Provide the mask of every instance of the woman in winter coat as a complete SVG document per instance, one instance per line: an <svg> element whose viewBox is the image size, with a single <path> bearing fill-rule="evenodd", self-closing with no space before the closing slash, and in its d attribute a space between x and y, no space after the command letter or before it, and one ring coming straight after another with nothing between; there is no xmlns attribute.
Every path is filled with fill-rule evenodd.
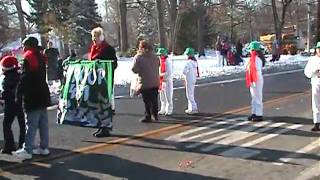
<svg viewBox="0 0 320 180"><path fill-rule="evenodd" d="M88 55L88 59L93 61L96 60L113 60L113 72L117 67L117 58L115 49L105 41L104 33L102 28L98 27L93 29L91 33L92 37L93 45L92 43L91 49ZM93 136L98 137L106 137L110 135L110 132L109 132L112 128L112 123L109 124L103 127L100 127L97 131L93 133ZM113 114L115 110L114 101L114 93L112 93L111 103ZM112 81L114 81L114 77L112 77Z"/></svg>
<svg viewBox="0 0 320 180"><path fill-rule="evenodd" d="M151 116L153 116L154 120L158 120L158 100L159 78L159 65L160 65L158 57L153 53L153 49L151 45L147 42L143 40L139 44L139 49L137 53L134 58L134 63L132 69L134 73L138 74L139 83L138 87L140 88L137 92L141 92L144 104L145 104L145 117L140 120L142 122L152 122Z"/></svg>
<svg viewBox="0 0 320 180"><path fill-rule="evenodd" d="M250 89L251 99L252 97L251 104L251 110L252 114L248 118L248 120L253 121L262 121L263 119L263 80L262 69L264 65L264 61L263 54L261 57L260 48L260 43L256 41L254 41L250 43L251 54L250 59L247 65L246 66L246 84L249 89Z"/></svg>
<svg viewBox="0 0 320 180"><path fill-rule="evenodd" d="M173 93L173 78L172 73L173 75L173 69L172 60L168 55L168 50L165 48L159 48L157 52L158 57L159 55L160 62L160 66L159 70L160 76L160 88L159 86L160 98L161 106L160 110L157 114L164 115L171 115L173 111L173 103L172 99Z"/></svg>
<svg viewBox="0 0 320 180"><path fill-rule="evenodd" d="M197 104L194 97L194 92L196 81L199 76L198 64L196 58L194 57L195 51L193 48L187 48L183 54L188 56L188 61L185 66L183 70L183 74L185 78L186 94L188 102L188 107L185 111L185 113L189 114L193 114L198 113L198 109Z"/></svg>
<svg viewBox="0 0 320 180"><path fill-rule="evenodd" d="M318 42L316 46L316 55L311 58L310 59L307 64L304 70L304 75L305 73L306 77L311 78L312 94L312 103L313 117L314 127L310 130L313 131L320 131L320 126L319 128L320 122L320 42Z"/></svg>

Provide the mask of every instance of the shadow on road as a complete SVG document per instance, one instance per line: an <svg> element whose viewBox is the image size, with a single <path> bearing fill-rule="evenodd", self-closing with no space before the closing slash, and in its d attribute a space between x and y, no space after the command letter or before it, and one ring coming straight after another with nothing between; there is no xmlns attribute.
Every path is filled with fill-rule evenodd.
<svg viewBox="0 0 320 180"><path fill-rule="evenodd" d="M0 159L0 164L6 164L5 166L1 166L1 169L6 166L11 166L13 165L18 166L5 170L5 171L21 177L22 175L26 178L30 177L36 179L66 179L70 180L75 179L90 179L94 180L103 179L118 178L132 180L151 179L158 180L168 179L183 180L187 179L194 180L213 180L211 179L225 180L221 178L217 178L199 175L191 173L180 171L169 170L139 162L132 161L112 155L100 154L86 154L76 153L76 157L71 159L54 161L43 160L39 162L49 165L44 166L38 165L32 161L20 163L18 162L6 162ZM54 149L54 151L62 151L67 152L64 150ZM4 176L0 179L6 179Z"/></svg>

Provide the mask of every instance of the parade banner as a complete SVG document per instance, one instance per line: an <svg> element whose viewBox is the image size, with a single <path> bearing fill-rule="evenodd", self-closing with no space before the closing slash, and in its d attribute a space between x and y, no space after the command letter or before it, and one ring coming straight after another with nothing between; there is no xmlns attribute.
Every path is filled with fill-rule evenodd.
<svg viewBox="0 0 320 180"><path fill-rule="evenodd" d="M112 65L112 61L102 60L96 61L78 60L76 61L71 61L66 63L65 83L62 87L58 108L57 121L60 124L65 124L88 127L106 127L110 129L112 128L112 111L110 102L113 91L113 84L112 80L113 74Z"/></svg>

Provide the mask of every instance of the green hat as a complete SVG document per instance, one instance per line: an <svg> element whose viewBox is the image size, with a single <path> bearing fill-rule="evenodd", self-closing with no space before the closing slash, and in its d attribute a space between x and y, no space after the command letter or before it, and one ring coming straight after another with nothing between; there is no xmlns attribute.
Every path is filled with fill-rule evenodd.
<svg viewBox="0 0 320 180"><path fill-rule="evenodd" d="M185 49L184 55L193 56L194 56L195 52L196 51L192 48L186 48L186 51Z"/></svg>
<svg viewBox="0 0 320 180"><path fill-rule="evenodd" d="M260 43L256 41L252 41L250 44L250 50L256 50L256 51L260 50Z"/></svg>
<svg viewBox="0 0 320 180"><path fill-rule="evenodd" d="M158 56L163 55L168 55L168 50L165 48L158 48L157 53L156 53Z"/></svg>
<svg viewBox="0 0 320 180"><path fill-rule="evenodd" d="M320 40L318 43L317 41L316 48L320 48Z"/></svg>

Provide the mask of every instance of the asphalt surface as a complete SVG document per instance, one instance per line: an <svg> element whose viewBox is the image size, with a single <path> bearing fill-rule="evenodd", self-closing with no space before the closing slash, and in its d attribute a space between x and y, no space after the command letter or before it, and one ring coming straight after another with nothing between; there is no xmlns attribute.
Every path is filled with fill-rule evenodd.
<svg viewBox="0 0 320 180"><path fill-rule="evenodd" d="M188 116L183 113L186 106L186 100L183 88L174 91L174 115L170 117L161 117L160 122L147 124L140 123L138 119L143 116L143 104L141 99L134 99L124 98L116 100L116 115L114 119L114 130L111 137L98 139L91 136L92 129L61 125L55 124L55 110L49 111L51 156L44 158L36 156L34 161L23 162L10 156L0 155L0 168L5 171L0 172L1 179L292 179L304 176L313 179L319 178L320 167L318 163L320 159L319 148L320 144L319 133L313 133L309 131L312 125L312 121L310 101L309 82L301 71L288 74L269 76L265 77L264 95L265 107L265 121L260 123L251 123L244 120L249 113L247 108L241 108L250 105L249 93L243 80L230 83L201 85L196 88L196 99L199 106L200 114L193 116ZM18 130L16 123L13 128ZM0 139L4 139L1 134Z"/></svg>

